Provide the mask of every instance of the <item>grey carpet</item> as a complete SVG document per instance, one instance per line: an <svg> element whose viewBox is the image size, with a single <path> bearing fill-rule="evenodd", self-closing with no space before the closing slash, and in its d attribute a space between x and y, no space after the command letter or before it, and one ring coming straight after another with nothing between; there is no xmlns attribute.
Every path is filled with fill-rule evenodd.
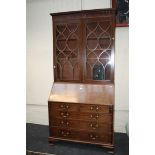
<svg viewBox="0 0 155 155"><path fill-rule="evenodd" d="M29 150L38 152L42 152L49 153L57 155L109 155L106 150L99 146L88 144L84 144L68 142L60 141L57 142L53 145L49 145L48 140L48 136L49 132L48 130L48 126L43 125L39 125L35 124L27 123L26 128L26 149ZM129 140L128 136L124 133L115 133L114 137L115 147L115 155L129 155Z"/></svg>

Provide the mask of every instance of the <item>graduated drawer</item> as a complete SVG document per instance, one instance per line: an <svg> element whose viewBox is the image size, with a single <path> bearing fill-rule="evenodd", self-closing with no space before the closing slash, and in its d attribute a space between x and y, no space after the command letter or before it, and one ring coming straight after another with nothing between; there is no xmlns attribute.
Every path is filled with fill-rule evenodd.
<svg viewBox="0 0 155 155"><path fill-rule="evenodd" d="M112 106L103 105L89 104L80 104L80 112L93 112L102 113L106 113L109 114L107 113L112 113Z"/></svg>
<svg viewBox="0 0 155 155"><path fill-rule="evenodd" d="M61 127L70 128L70 129L72 128L81 130L92 131L97 131L102 133L103 132L108 132L112 131L112 124L99 122L97 121L80 121L76 120L60 119L53 119L51 123L53 125L51 126Z"/></svg>
<svg viewBox="0 0 155 155"><path fill-rule="evenodd" d="M112 133L108 132L109 133L105 133L103 132L104 133L90 132L80 132L79 135L80 138L78 139L85 141L91 142L94 143L92 142L97 143L108 143L108 144L112 143Z"/></svg>
<svg viewBox="0 0 155 155"><path fill-rule="evenodd" d="M82 141L98 143L112 143L112 133L108 132L110 133L100 133L94 132L84 131L72 130L63 128L53 127L51 128L50 129L50 136L52 137L66 139Z"/></svg>
<svg viewBox="0 0 155 155"><path fill-rule="evenodd" d="M78 111L79 109L79 104L71 103L56 102L51 102L53 103L50 103L51 108L54 110L58 110L71 111Z"/></svg>
<svg viewBox="0 0 155 155"><path fill-rule="evenodd" d="M56 110L58 111L51 110L50 113L50 119L54 120L55 119L57 118L62 119L71 119L79 121L82 120L92 121L96 121L106 123L112 123L112 116L111 114L101 113L93 113L79 112L81 113L70 111L66 111Z"/></svg>
<svg viewBox="0 0 155 155"><path fill-rule="evenodd" d="M50 136L58 138L71 139L77 139L78 135L78 131L76 131L60 128L56 127L52 127L51 129L50 127Z"/></svg>
<svg viewBox="0 0 155 155"><path fill-rule="evenodd" d="M70 111L85 112L104 113L112 113L112 106L104 105L89 104L77 103L72 103L56 102L52 102L51 101L50 106L53 110L59 110Z"/></svg>

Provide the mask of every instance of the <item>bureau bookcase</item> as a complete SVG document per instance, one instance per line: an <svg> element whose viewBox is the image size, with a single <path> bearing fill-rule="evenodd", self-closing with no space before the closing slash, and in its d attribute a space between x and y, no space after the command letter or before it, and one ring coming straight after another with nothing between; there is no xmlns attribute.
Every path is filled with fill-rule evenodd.
<svg viewBox="0 0 155 155"><path fill-rule="evenodd" d="M49 142L53 142L59 140L78 142L84 143L97 144L109 148L113 148L114 146L113 142L114 104L114 56L115 10L111 9L101 9L99 10L79 11L59 13L51 13L53 21L53 57L54 81L48 101L49 121Z"/></svg>

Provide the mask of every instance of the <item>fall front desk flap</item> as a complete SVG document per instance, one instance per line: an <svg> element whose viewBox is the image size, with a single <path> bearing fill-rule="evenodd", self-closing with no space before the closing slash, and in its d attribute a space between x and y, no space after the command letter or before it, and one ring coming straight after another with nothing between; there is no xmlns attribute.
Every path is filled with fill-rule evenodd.
<svg viewBox="0 0 155 155"><path fill-rule="evenodd" d="M82 103L97 104L108 105L112 105L114 101L114 97L113 99L114 93L114 86L112 85L106 85L88 84L70 83L64 83L54 82L52 88L48 101L57 102L63 102L78 103Z"/></svg>

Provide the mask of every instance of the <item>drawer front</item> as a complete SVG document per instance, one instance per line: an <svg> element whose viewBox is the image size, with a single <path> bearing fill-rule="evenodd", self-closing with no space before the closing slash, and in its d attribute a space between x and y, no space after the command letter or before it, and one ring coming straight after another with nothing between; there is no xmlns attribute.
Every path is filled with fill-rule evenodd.
<svg viewBox="0 0 155 155"><path fill-rule="evenodd" d="M106 143L111 144L112 142L112 133L103 133L89 132L80 132L79 135L80 139L84 141L88 141L94 143L92 142L99 143Z"/></svg>
<svg viewBox="0 0 155 155"><path fill-rule="evenodd" d="M51 104L51 108L54 110L58 110L71 111L79 111L79 104L69 103L65 103L55 102L51 102L53 103L49 103Z"/></svg>
<svg viewBox="0 0 155 155"><path fill-rule="evenodd" d="M56 111L52 110L50 112L50 119L57 119L55 118L66 119L80 120L95 121L106 123L112 123L112 115L108 114L96 113L78 113L70 111L60 111L62 110L58 111L60 110Z"/></svg>
<svg viewBox="0 0 155 155"><path fill-rule="evenodd" d="M112 112L110 106L102 105L95 105L91 104L93 105L89 104L81 104L80 107L80 112L91 112L106 113L111 113Z"/></svg>
<svg viewBox="0 0 155 155"><path fill-rule="evenodd" d="M91 131L97 131L103 133L111 132L112 130L112 124L103 123L96 121L80 121L76 120L62 119L53 119L51 125L52 123L52 126L63 128L67 128L71 129L74 128L72 129Z"/></svg>
<svg viewBox="0 0 155 155"><path fill-rule="evenodd" d="M66 129L54 127L53 127L51 128L50 129L50 136L56 137L57 138L72 139L77 139L78 135L78 132L76 131L74 131Z"/></svg>
<svg viewBox="0 0 155 155"><path fill-rule="evenodd" d="M75 130L63 129L55 127L52 127L50 130L50 136L57 138L67 139L76 140L89 142L94 143L92 142L97 143L108 143L108 144L112 143L112 133L101 133L93 132L79 131Z"/></svg>
<svg viewBox="0 0 155 155"><path fill-rule="evenodd" d="M69 111L84 112L89 112L93 113L91 112L97 113L95 112L100 113L104 113L111 114L112 112L112 106L102 105L88 104L84 104L68 103L52 102L51 101L50 106L53 110L60 110Z"/></svg>

